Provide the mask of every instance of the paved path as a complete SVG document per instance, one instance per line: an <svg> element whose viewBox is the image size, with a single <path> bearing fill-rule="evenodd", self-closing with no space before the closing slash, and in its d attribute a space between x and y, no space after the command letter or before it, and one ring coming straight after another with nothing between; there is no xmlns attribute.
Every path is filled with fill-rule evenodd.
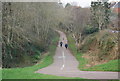
<svg viewBox="0 0 120 81"><path fill-rule="evenodd" d="M78 68L78 64L79 64L75 57L72 55L68 49L66 49L63 47L58 46L56 52L55 56L54 57L54 63L47 67L39 70L35 72L40 73L54 75L58 76L73 77L77 77L89 79L118 79L118 72L108 72L92 71L80 71ZM65 34L62 32L58 31L60 35L60 41L63 41L65 43L67 43L67 39ZM63 39L64 37L64 40Z"/></svg>

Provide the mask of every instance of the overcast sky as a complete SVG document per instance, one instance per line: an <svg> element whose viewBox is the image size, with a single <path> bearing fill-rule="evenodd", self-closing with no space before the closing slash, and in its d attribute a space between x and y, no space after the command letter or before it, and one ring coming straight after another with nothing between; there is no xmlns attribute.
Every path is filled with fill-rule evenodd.
<svg viewBox="0 0 120 81"><path fill-rule="evenodd" d="M63 4L66 4L66 3L71 3L71 2L74 2L74 4L77 4L80 5L81 7L87 7L90 6L91 3L91 1L93 1L93 0L60 0ZM109 1L120 1L120 0L109 0ZM95 1L95 0L94 0Z"/></svg>

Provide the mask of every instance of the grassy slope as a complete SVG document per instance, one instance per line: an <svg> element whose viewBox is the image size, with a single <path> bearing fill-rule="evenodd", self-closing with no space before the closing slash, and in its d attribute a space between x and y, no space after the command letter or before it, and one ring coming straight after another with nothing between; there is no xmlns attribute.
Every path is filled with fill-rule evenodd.
<svg viewBox="0 0 120 81"><path fill-rule="evenodd" d="M120 58L119 60L112 60L107 63L94 66L86 70L92 70L97 71L95 70L102 71L119 71L120 73L120 69L116 66L118 66L118 62L120 62Z"/></svg>
<svg viewBox="0 0 120 81"><path fill-rule="evenodd" d="M87 60L83 58L82 59L82 54L76 51L75 44L75 42L72 37L68 36L69 47L71 51L72 52L79 62L79 68L80 70L91 71L120 71L120 69L116 66L118 66L118 63L120 60L119 61L117 60L113 60L107 63L99 65L97 65L93 67L86 69L83 67L87 64Z"/></svg>

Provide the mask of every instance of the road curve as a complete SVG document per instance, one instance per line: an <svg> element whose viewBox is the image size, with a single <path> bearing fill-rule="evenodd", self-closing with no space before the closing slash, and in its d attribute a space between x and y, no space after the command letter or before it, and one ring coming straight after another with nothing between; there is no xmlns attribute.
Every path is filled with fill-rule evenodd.
<svg viewBox="0 0 120 81"><path fill-rule="evenodd" d="M40 73L54 75L58 76L71 77L77 77L89 79L118 79L118 72L110 72L94 71L80 71L78 68L78 64L79 64L75 57L73 56L69 50L64 48L65 47L60 47L59 44L56 50L56 53L54 57L54 63L47 67L40 69L37 71L36 72L36 73ZM58 32L60 35L60 41L63 41L65 45L66 42L67 44L67 39L65 34L63 32L59 31ZM64 37L64 41L63 39Z"/></svg>

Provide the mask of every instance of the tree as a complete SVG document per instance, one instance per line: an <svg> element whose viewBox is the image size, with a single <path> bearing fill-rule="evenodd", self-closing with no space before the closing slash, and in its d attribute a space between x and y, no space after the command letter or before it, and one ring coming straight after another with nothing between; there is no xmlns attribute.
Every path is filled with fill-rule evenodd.
<svg viewBox="0 0 120 81"><path fill-rule="evenodd" d="M30 59L32 59L37 55L41 53L47 51L47 50L55 35L55 33L53 30L53 29L56 25L54 24L57 22L55 18L56 13L55 13L57 9L59 9L56 4L57 3L16 3L18 2L12 3L8 2L4 2L3 4L2 19L3 23L2 24L2 39L3 37L2 46L2 52L3 66L4 68L17 67L22 63L23 65L32 64L33 62L34 61ZM26 59L24 59L27 55L29 62L28 64L28 60L26 63ZM40 53L38 53L39 51Z"/></svg>
<svg viewBox="0 0 120 81"><path fill-rule="evenodd" d="M110 12L110 3L106 2L99 1L97 2L91 2L91 8L92 18L92 22L91 22L93 27L98 27L100 31L101 30L107 28L109 27L107 27L110 21L109 22L110 18L109 20Z"/></svg>

